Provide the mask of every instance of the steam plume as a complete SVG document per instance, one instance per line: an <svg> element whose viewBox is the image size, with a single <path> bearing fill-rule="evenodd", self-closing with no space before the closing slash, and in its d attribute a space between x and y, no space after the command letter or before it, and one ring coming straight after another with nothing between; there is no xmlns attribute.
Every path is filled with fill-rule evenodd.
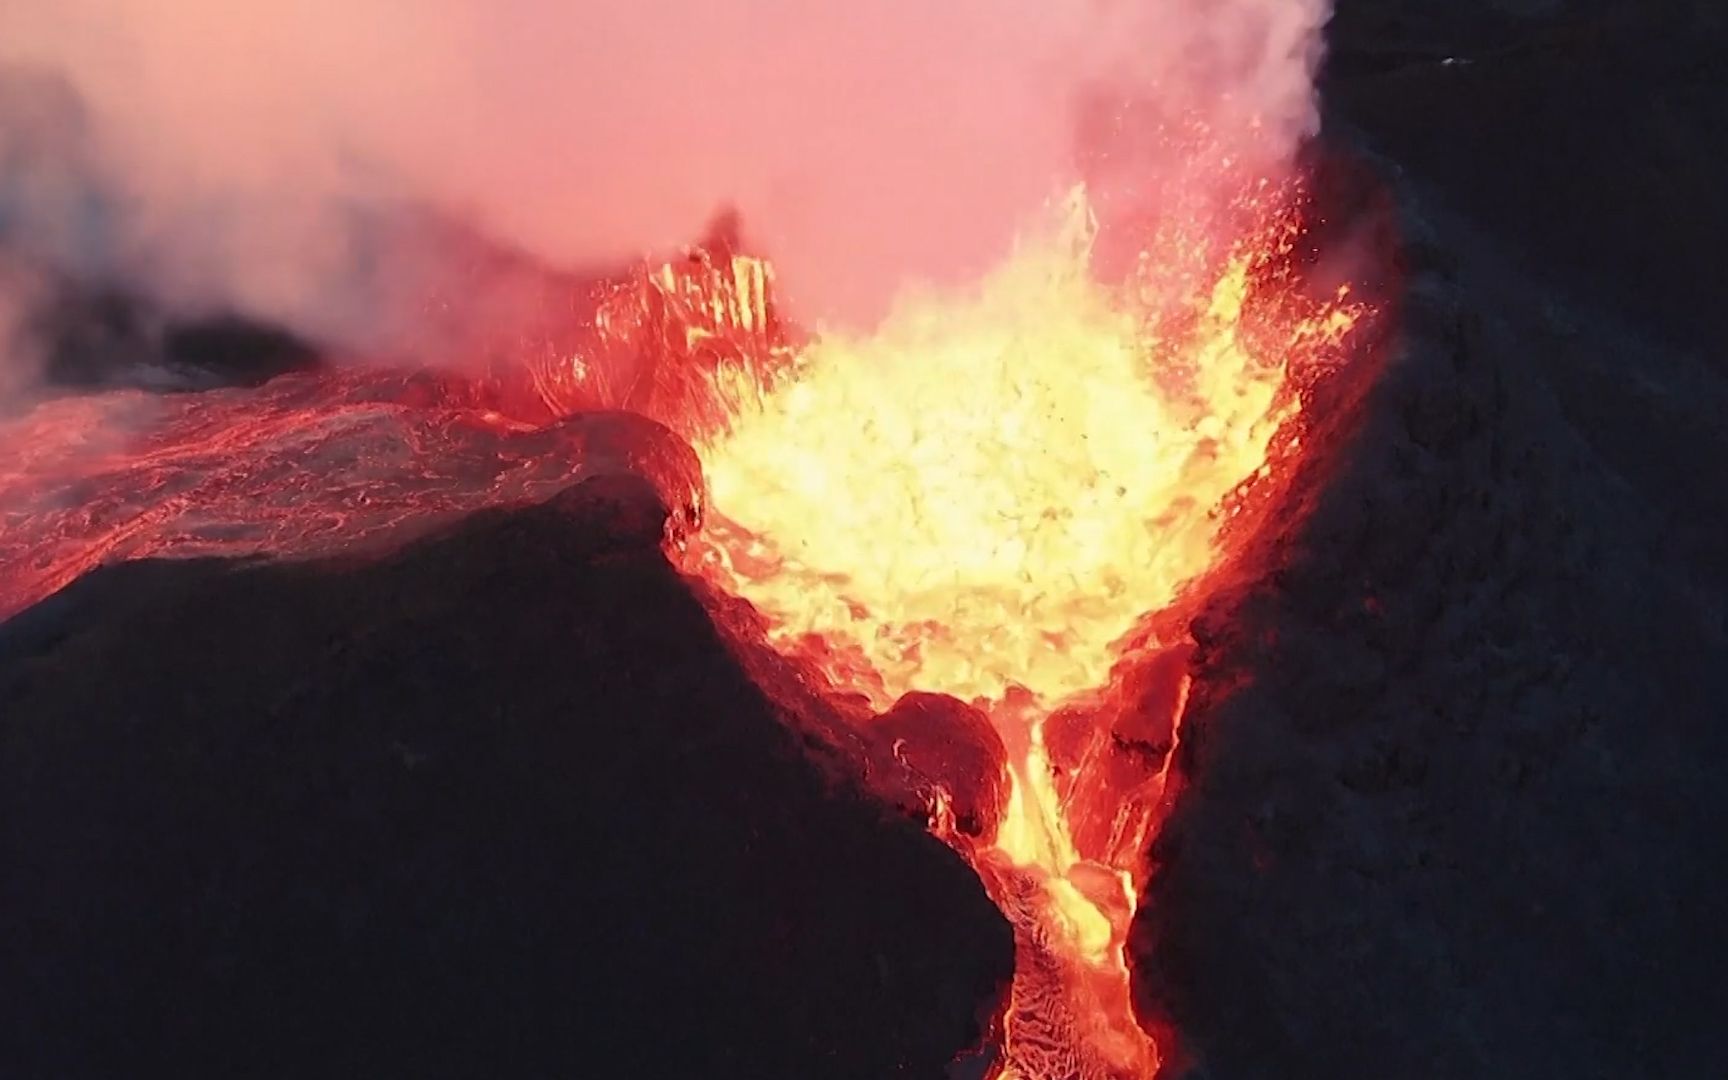
<svg viewBox="0 0 1728 1080"><path fill-rule="evenodd" d="M571 3L471 0L309 0L296 4L248 5L209 0L10 0L0 11L0 255L72 279L128 282L177 310L240 312L355 349L415 349L415 284L424 279L426 253L376 223L404 206L433 212L556 266L601 264L690 241L719 204L737 205L753 241L773 256L798 315L867 323L908 280L961 281L1007 249L1017 225L1075 170L1078 103L1088 95L1156 102L1161 113L1200 119L1242 154L1277 162L1312 122L1311 71L1326 0L577 0ZM20 325L25 274L0 275L0 330ZM1116 151L1157 171L1156 147L1120 145Z"/></svg>

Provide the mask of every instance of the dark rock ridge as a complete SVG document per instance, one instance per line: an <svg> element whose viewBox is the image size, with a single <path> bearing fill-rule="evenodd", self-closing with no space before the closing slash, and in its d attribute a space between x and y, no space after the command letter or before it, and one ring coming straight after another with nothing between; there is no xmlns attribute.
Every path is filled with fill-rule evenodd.
<svg viewBox="0 0 1728 1080"><path fill-rule="evenodd" d="M1728 368L1721 342L1728 329L1728 308L1718 301L1723 247L1728 240L1728 80L1721 75L1728 52L1728 6L1711 0L1339 0L1329 33L1324 93L1332 126L1348 125L1408 172L1410 178L1505 244L1527 272L1561 285L1587 303L1637 321L1649 335L1700 354L1721 376Z"/></svg>
<svg viewBox="0 0 1728 1080"><path fill-rule="evenodd" d="M1156 868L1131 940L1143 1013L1177 1031L1187 1076L1242 1077L1704 1076L1718 1072L1728 1044L1715 1014L1723 955L1719 900L1724 882L1721 706L1728 701L1728 628L1720 586L1721 552L1702 541L1720 521L1686 521L1677 508L1704 498L1692 443L1721 444L1720 384L1510 272L1462 221L1410 211L1401 225L1409 274L1397 342L1376 382L1312 447L1288 499L1241 561L1258 572L1215 597L1193 621L1195 680L1175 759L1182 792L1151 853ZM1600 421L1619 408L1637 410L1634 430Z"/></svg>
<svg viewBox="0 0 1728 1080"><path fill-rule="evenodd" d="M1175 760L1182 793L1152 852L1156 869L1132 939L1140 1008L1178 1033L1185 1074L1219 1080L1254 1077L1703 1076L1719 1074L1728 1044L1714 1007L1726 955L1719 920L1728 868L1718 834L1728 800L1716 776L1728 750L1728 488L1717 475L1728 450L1718 265L1723 244L1723 8L1700 0L1460 0L1339 0L1323 87L1329 131L1372 146L1398 188L1410 281L1386 370L1311 451L1286 505L1241 562L1257 571L1194 617L1193 690Z"/></svg>
<svg viewBox="0 0 1728 1080"><path fill-rule="evenodd" d="M782 1077L942 1077L948 1062L979 1039L1011 976L1012 937L968 867L913 821L886 811L811 762L799 729L746 678L700 602L656 548L652 490L606 476L538 508L482 513L443 535L369 563L141 562L98 572L0 628L0 1074L97 1078L117 1075Z"/></svg>

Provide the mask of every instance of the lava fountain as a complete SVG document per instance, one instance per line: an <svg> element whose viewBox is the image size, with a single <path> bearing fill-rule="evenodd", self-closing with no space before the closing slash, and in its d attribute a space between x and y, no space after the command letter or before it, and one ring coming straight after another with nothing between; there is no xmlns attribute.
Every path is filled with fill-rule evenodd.
<svg viewBox="0 0 1728 1080"><path fill-rule="evenodd" d="M1155 760L1128 786L1085 774L1106 771L1096 745L1115 736L1096 703L1131 650L1163 684L1161 721L1173 737L1186 692L1184 641L1127 640L1138 625L1221 560L1224 527L1273 471L1275 439L1287 454L1299 444L1300 382L1337 363L1362 311L1344 289L1319 297L1303 295L1290 258L1300 228L1291 191L1260 186L1239 208L1248 228L1234 237L1153 236L1124 281L1103 284L1095 272L1096 222L1080 190L1003 265L964 297L912 297L871 337L820 337L772 380L745 380L729 424L700 444L715 516L697 555L702 573L759 608L778 647L882 711L913 690L952 695L988 715L1007 752L1011 782L1000 822L970 838L947 819L952 792L937 782L930 801L931 826L967 856L1017 931L1019 960L994 1075L1022 1080L1152 1076L1159 1053L1132 1013L1124 948L1167 764Z"/></svg>

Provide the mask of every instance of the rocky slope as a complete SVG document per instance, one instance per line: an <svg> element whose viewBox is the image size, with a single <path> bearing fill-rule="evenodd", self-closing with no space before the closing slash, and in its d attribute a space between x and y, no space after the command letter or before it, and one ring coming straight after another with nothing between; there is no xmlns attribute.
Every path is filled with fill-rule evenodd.
<svg viewBox="0 0 1728 1080"><path fill-rule="evenodd" d="M1722 958L1718 898L1728 870L1715 832L1728 803L1715 779L1727 742L1718 719L1728 696L1728 607L1724 607L1719 478L1725 387L1710 372L1527 280L1464 219L1406 203L1407 295L1398 342L1378 381L1311 459L1287 510L1245 561L1261 572L1216 600L1195 622L1197 683L1178 752L1186 787L1152 854L1158 866L1134 941L1142 1010L1179 1030L1187 1074L1221 1077L1703 1076L1728 1052L1712 1006ZM1680 516L1688 490L1699 513Z"/></svg>
<svg viewBox="0 0 1728 1080"><path fill-rule="evenodd" d="M953 1056L978 1040L1011 970L1011 935L967 866L913 822L894 818L818 768L795 733L806 718L782 716L746 678L688 588L653 545L659 530L593 502L582 487L538 508L481 514L447 534L371 564L136 563L97 573L0 628L0 1073L12 1076L219 1075L484 1076L941 1077Z"/></svg>
<svg viewBox="0 0 1728 1080"><path fill-rule="evenodd" d="M1728 380L1714 270L1725 238L1720 13L1713 4L1619 2L1426 4L1342 0L1326 85L1330 128L1379 152L1404 204L1409 299L1387 369L1309 467L1283 525L1260 538L1257 575L1198 618L1197 688L1178 755L1187 787L1154 852L1159 868L1135 936L1142 1009L1181 1030L1188 1074L1211 1077L1713 1076L1728 1048L1713 1008L1724 957L1719 923L1728 863L1716 833L1728 802L1715 778L1728 746L1720 720L1728 697L1728 443Z"/></svg>

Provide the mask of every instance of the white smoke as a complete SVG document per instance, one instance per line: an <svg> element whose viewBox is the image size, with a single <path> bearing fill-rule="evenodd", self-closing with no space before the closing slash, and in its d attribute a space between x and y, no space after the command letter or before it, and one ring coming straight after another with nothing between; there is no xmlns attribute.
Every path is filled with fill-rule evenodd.
<svg viewBox="0 0 1728 1080"><path fill-rule="evenodd" d="M721 203L738 206L752 241L772 255L800 316L868 322L906 282L964 280L1006 250L1019 223L1074 171L1076 103L1099 90L1204 118L1244 153L1280 161L1312 122L1311 77L1325 0L440 0L321 0L249 5L216 0L9 0L0 10L0 69L29 74L0 82L0 243L59 271L123 278L178 309L239 311L360 349L398 344L413 325L412 268L370 236L368 214L397 205L428 208L557 266L603 263L687 243ZM5 106L6 95L54 97L59 120L28 103Z"/></svg>
<svg viewBox="0 0 1728 1080"><path fill-rule="evenodd" d="M19 391L29 386L36 376L40 366L36 336L32 331L33 316L43 301L41 282L31 269L0 257L0 409Z"/></svg>

